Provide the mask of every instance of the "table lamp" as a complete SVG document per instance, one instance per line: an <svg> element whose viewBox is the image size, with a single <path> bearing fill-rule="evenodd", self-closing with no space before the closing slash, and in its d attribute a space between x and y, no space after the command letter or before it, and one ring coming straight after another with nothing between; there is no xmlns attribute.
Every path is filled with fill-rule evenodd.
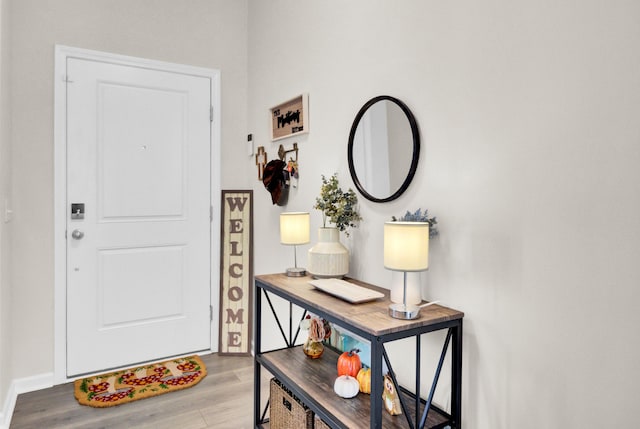
<svg viewBox="0 0 640 429"><path fill-rule="evenodd" d="M428 269L429 223L425 222L397 222L384 222L384 267L389 270L400 271L404 272L403 293L403 303L390 304L389 309L389 316L400 319L414 319L419 316L420 306L407 305L407 272L424 271Z"/></svg>
<svg viewBox="0 0 640 429"><path fill-rule="evenodd" d="M280 214L280 238L281 244L294 246L294 267L286 269L286 275L292 277L300 277L306 275L306 269L297 266L297 256L296 247L297 245L309 243L310 239L310 217L308 212L285 212Z"/></svg>

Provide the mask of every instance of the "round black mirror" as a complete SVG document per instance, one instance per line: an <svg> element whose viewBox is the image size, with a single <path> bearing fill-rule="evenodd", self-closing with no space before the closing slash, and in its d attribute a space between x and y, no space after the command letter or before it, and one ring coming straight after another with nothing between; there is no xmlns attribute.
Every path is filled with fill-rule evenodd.
<svg viewBox="0 0 640 429"><path fill-rule="evenodd" d="M349 171L357 189L366 199L376 202L385 202L395 200L406 191L416 173L420 149L419 131L413 114L403 102L393 97L384 95L375 97L367 102L356 115L350 132L348 144L348 155Z"/></svg>

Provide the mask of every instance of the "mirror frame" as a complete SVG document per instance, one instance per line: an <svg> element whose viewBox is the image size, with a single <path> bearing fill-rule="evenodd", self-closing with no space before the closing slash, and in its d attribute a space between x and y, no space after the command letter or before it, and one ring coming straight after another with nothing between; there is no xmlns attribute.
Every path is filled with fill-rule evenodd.
<svg viewBox="0 0 640 429"><path fill-rule="evenodd" d="M408 188L416 172L420 153L420 138L417 123L410 109L400 100L391 96L381 95L373 98L366 102L357 114L354 120L350 131L348 143L348 162L350 174L355 185L359 192L367 199L374 202L381 203L391 201L400 197ZM405 114L409 122L411 128L413 139L413 153L410 168L404 181L401 185L392 195L383 198L379 198L372 195L364 188L357 176L355 169L353 157L353 147L355 134L360 121L368 109L374 104L384 100L388 100L398 105Z"/></svg>

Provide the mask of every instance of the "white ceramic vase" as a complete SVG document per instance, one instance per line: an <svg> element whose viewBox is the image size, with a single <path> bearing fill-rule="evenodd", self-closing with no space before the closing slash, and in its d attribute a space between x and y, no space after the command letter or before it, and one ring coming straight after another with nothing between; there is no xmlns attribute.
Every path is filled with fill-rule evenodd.
<svg viewBox="0 0 640 429"><path fill-rule="evenodd" d="M318 243L313 246L308 252L307 271L316 278L341 278L349 272L349 253L347 248L339 241L340 235L340 231L336 228L321 227L318 231Z"/></svg>

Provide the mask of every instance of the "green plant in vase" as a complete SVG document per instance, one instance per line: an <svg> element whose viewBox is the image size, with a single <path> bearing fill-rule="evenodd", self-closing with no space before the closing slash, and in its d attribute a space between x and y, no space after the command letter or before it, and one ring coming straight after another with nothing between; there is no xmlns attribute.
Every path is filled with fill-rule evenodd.
<svg viewBox="0 0 640 429"><path fill-rule="evenodd" d="M308 271L315 277L320 278L343 277L349 271L349 251L339 242L340 232L344 232L349 237L349 228L355 228L362 219L357 208L357 197L354 191L350 188L346 192L340 187L336 172L328 178L322 175L322 183L319 195L313 208L321 211L323 218L323 225L318 232L318 243L309 250Z"/></svg>
<svg viewBox="0 0 640 429"><path fill-rule="evenodd" d="M323 221L323 227L327 227L327 220L334 225L340 231L349 236L348 228L353 227L358 227L357 223L362 219L357 209L357 197L354 191L350 187L345 193L340 187L336 172L328 179L322 174L322 185L320 191L320 196L316 198L316 203L313 208L322 211Z"/></svg>

